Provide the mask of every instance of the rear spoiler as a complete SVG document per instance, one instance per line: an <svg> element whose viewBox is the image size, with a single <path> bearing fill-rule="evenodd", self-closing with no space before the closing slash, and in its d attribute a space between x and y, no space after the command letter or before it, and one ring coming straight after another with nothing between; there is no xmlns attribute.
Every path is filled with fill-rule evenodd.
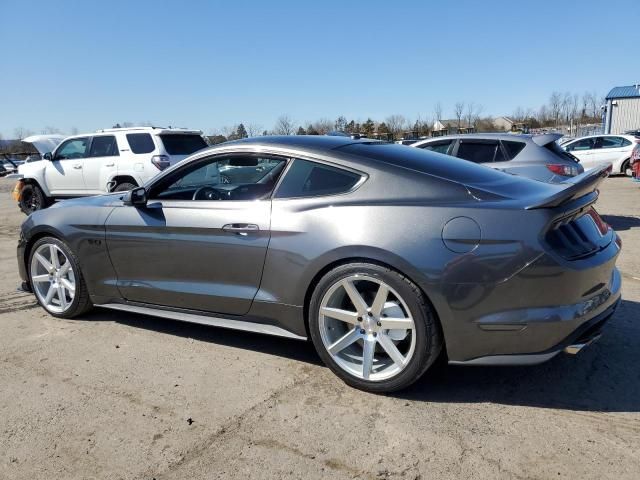
<svg viewBox="0 0 640 480"><path fill-rule="evenodd" d="M567 185L565 188L550 196L540 199L534 199L531 204L524 207L528 210L542 208L552 208L584 196L595 191L597 186L608 176L610 165L604 164L564 182L558 185Z"/></svg>

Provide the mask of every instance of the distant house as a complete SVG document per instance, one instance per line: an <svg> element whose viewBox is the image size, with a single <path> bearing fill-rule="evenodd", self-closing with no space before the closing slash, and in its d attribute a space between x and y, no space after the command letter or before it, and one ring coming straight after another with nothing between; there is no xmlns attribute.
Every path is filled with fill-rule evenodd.
<svg viewBox="0 0 640 480"><path fill-rule="evenodd" d="M493 122L494 125L497 130L507 131L511 131L514 124L516 124L514 120L510 118L505 116L501 116L494 119Z"/></svg>
<svg viewBox="0 0 640 480"><path fill-rule="evenodd" d="M623 133L630 130L640 129L640 83L635 85L615 87L608 93L605 99L604 122L605 125L604 130L604 134L616 134Z"/></svg>
<svg viewBox="0 0 640 480"><path fill-rule="evenodd" d="M450 119L448 120L436 120L433 125L432 130L432 136L441 136L453 134L466 134L475 132L475 127L471 125L466 121L461 119L459 123L457 119Z"/></svg>

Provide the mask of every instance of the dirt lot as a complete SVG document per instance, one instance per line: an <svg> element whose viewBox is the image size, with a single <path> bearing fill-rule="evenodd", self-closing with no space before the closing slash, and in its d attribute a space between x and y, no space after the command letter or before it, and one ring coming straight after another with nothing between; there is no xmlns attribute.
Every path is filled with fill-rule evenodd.
<svg viewBox="0 0 640 480"><path fill-rule="evenodd" d="M640 475L640 186L625 178L611 178L604 183L599 210L625 241L619 263L624 276L623 302L600 342L575 357L561 355L541 366L524 368L447 368L442 376L429 375L408 391L392 396L375 396L348 388L320 363L310 344L102 310L73 321L57 320L45 314L28 294L17 293L15 249L19 224L24 218L9 197L10 181L0 181L0 479L139 478L143 479L256 478L365 478L369 479L528 478L638 479Z"/></svg>

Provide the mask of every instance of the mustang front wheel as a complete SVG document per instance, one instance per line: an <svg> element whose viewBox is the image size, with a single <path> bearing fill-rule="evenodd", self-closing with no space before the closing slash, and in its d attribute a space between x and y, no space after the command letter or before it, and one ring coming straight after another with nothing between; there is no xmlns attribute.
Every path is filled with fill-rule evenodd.
<svg viewBox="0 0 640 480"><path fill-rule="evenodd" d="M50 237L46 237L37 241L31 250L29 266L30 283L39 303L52 315L65 318L70 318L85 312L92 307L87 290L75 256L65 244L57 239Z"/></svg>

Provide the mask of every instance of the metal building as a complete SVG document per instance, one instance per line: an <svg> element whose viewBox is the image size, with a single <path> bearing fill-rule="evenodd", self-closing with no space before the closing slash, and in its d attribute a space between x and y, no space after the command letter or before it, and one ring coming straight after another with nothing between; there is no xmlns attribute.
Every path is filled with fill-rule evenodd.
<svg viewBox="0 0 640 480"><path fill-rule="evenodd" d="M604 115L605 128L603 133L610 134L617 134L632 130L640 129L640 84L635 85L615 87L607 94Z"/></svg>

